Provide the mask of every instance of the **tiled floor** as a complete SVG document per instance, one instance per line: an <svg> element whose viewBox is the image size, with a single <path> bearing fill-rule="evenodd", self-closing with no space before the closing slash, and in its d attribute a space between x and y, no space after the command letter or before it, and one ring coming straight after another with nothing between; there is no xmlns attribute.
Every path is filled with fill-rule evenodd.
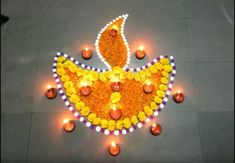
<svg viewBox="0 0 235 163"><path fill-rule="evenodd" d="M122 0L116 1L102 0L1 0L2 14L10 16L10 20L5 24L1 26L1 139L1 162L5 163L12 162L26 162L30 163L45 162L55 163L66 162L140 162L186 163L234 162L234 42L234 0ZM175 88L180 88L186 93L186 101L182 104L176 104L170 99L167 104L165 110L158 116L157 120L163 127L162 136L154 137L149 134L147 127L128 135L115 138L105 136L88 129L78 122L75 132L68 134L61 129L61 120L65 117L73 117L66 109L60 97L50 102L43 95L46 82L53 82L51 71L52 58L56 51L63 51L83 62L100 68L104 67L95 55L90 61L83 61L78 53L82 46L89 45L94 49L94 43L98 32L109 20L128 12L129 16L125 28L125 33L133 54L135 45L141 42L146 42L150 57L142 62L138 61L133 57L130 65L134 67L142 65L153 58L161 54L172 54L176 59L177 72L175 84ZM121 144L122 150L121 154L115 158L108 155L106 147L111 139L115 139Z"/></svg>

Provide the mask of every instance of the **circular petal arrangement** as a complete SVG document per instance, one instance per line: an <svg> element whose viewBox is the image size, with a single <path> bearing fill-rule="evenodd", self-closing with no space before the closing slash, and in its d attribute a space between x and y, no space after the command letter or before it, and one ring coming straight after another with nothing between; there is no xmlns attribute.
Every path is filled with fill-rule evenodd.
<svg viewBox="0 0 235 163"><path fill-rule="evenodd" d="M127 16L126 14L113 20L104 27L98 35L96 43L96 50L102 61L107 65L107 69L100 69L83 64L64 53L58 52L54 58L53 69L52 69L54 78L56 82L59 93L68 109L73 113L75 117L88 127L106 135L112 134L116 135L129 133L134 131L135 129L140 128L159 114L166 104L172 88L176 70L173 57L161 56L155 59L151 62L141 67L133 68L128 68L127 66L130 60L130 52L128 44L124 36L124 26Z"/></svg>

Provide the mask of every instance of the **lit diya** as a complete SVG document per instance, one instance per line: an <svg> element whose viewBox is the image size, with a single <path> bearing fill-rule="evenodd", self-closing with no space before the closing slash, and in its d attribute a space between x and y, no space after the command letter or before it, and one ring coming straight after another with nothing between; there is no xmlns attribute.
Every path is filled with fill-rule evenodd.
<svg viewBox="0 0 235 163"><path fill-rule="evenodd" d="M137 59L143 59L145 57L146 53L144 50L144 46L142 45L141 44L138 50L137 50L135 54Z"/></svg>
<svg viewBox="0 0 235 163"><path fill-rule="evenodd" d="M90 86L88 86L86 82L84 82L80 85L82 85L79 90L80 90L80 92L83 96L87 96L91 93L91 89Z"/></svg>
<svg viewBox="0 0 235 163"><path fill-rule="evenodd" d="M179 89L175 94L174 92L173 99L176 103L182 103L184 100L184 95Z"/></svg>
<svg viewBox="0 0 235 163"><path fill-rule="evenodd" d="M113 36L117 36L118 32L118 27L115 25L113 25L111 30L110 31L110 35Z"/></svg>
<svg viewBox="0 0 235 163"><path fill-rule="evenodd" d="M121 84L118 78L113 78L112 80L111 87L113 91L120 91L121 89Z"/></svg>
<svg viewBox="0 0 235 163"><path fill-rule="evenodd" d="M86 60L90 59L92 56L92 50L88 48L86 48L82 50L82 57Z"/></svg>
<svg viewBox="0 0 235 163"><path fill-rule="evenodd" d="M121 118L120 117L122 116L122 114L121 110L116 108L117 107L113 107L110 111L110 116L113 120L117 120Z"/></svg>
<svg viewBox="0 0 235 163"><path fill-rule="evenodd" d="M120 146L114 142L112 142L108 149L108 150L110 154L110 155L115 156L119 155L119 154L121 150Z"/></svg>
<svg viewBox="0 0 235 163"><path fill-rule="evenodd" d="M75 127L75 123L71 120L66 119L65 118L63 127L66 132L70 132L74 131Z"/></svg>
<svg viewBox="0 0 235 163"><path fill-rule="evenodd" d="M162 130L161 126L158 124L155 123L151 125L150 130L151 134L155 136L160 135Z"/></svg>
<svg viewBox="0 0 235 163"><path fill-rule="evenodd" d="M45 93L46 97L49 99L54 99L57 95L57 90L50 85L49 86L48 84L47 89Z"/></svg>
<svg viewBox="0 0 235 163"><path fill-rule="evenodd" d="M145 93L152 93L154 89L154 87L150 80L147 80L143 86L143 89Z"/></svg>

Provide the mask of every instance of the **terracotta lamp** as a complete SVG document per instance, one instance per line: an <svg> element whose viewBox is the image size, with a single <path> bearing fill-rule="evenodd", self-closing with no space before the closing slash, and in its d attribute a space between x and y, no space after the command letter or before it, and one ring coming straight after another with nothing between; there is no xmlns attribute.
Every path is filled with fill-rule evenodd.
<svg viewBox="0 0 235 163"><path fill-rule="evenodd" d="M110 154L110 155L115 156L119 155L119 154L121 150L120 146L114 142L112 142L108 149L108 150Z"/></svg>
<svg viewBox="0 0 235 163"><path fill-rule="evenodd" d="M184 95L179 89L177 92L173 94L173 100L177 103L182 103L184 100Z"/></svg>
<svg viewBox="0 0 235 163"><path fill-rule="evenodd" d="M151 125L150 130L151 134L155 136L160 135L162 130L161 126L158 124L155 123Z"/></svg>
<svg viewBox="0 0 235 163"><path fill-rule="evenodd" d="M152 93L154 89L154 87L150 80L147 80L143 86L143 89L145 93Z"/></svg>
<svg viewBox="0 0 235 163"><path fill-rule="evenodd" d="M118 32L118 27L115 25L113 25L111 30L110 31L110 35L114 37L117 36Z"/></svg>
<svg viewBox="0 0 235 163"><path fill-rule="evenodd" d="M145 57L146 53L144 50L144 46L142 45L141 44L138 50L137 50L135 54L137 59L143 59Z"/></svg>
<svg viewBox="0 0 235 163"><path fill-rule="evenodd" d="M80 90L80 92L83 96L87 96L91 93L91 89L90 86L88 86L86 82L83 82L82 85L79 90Z"/></svg>
<svg viewBox="0 0 235 163"><path fill-rule="evenodd" d="M82 57L86 60L90 59L92 56L92 50L88 48L86 48L82 50Z"/></svg>
<svg viewBox="0 0 235 163"><path fill-rule="evenodd" d="M56 98L57 94L57 92L56 88L53 88L50 84L49 86L48 84L47 89L45 93L45 94L48 99L52 99Z"/></svg>
<svg viewBox="0 0 235 163"><path fill-rule="evenodd" d="M74 131L75 127L75 125L74 121L66 119L65 118L63 127L66 132L70 132Z"/></svg>
<svg viewBox="0 0 235 163"><path fill-rule="evenodd" d="M110 117L114 120L119 120L122 115L122 114L121 110L116 108L112 108L110 111Z"/></svg>

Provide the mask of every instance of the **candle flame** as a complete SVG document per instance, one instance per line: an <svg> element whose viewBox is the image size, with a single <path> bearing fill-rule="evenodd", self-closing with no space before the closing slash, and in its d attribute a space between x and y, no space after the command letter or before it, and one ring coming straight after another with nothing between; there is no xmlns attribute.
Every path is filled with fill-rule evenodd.
<svg viewBox="0 0 235 163"><path fill-rule="evenodd" d="M116 110L116 105L114 104L111 105L112 110Z"/></svg>
<svg viewBox="0 0 235 163"><path fill-rule="evenodd" d="M89 84L87 82L83 81L79 84L82 86L87 86Z"/></svg>
<svg viewBox="0 0 235 163"><path fill-rule="evenodd" d="M116 147L116 143L113 141L112 140L111 145L112 147Z"/></svg>
<svg viewBox="0 0 235 163"><path fill-rule="evenodd" d="M156 127L156 123L155 123L151 125L153 126L151 127Z"/></svg>
<svg viewBox="0 0 235 163"><path fill-rule="evenodd" d="M64 119L63 122L65 124L69 122L69 119Z"/></svg>
<svg viewBox="0 0 235 163"><path fill-rule="evenodd" d="M178 90L177 93L181 93L181 90Z"/></svg>
<svg viewBox="0 0 235 163"><path fill-rule="evenodd" d="M47 85L47 89L51 89L53 87L51 85Z"/></svg>
<svg viewBox="0 0 235 163"><path fill-rule="evenodd" d="M144 46L142 45L140 45L139 48L140 51L143 51L144 50Z"/></svg>
<svg viewBox="0 0 235 163"><path fill-rule="evenodd" d="M151 82L148 78L145 82L146 85L151 85Z"/></svg>
<svg viewBox="0 0 235 163"><path fill-rule="evenodd" d="M83 50L88 51L90 49L87 47Z"/></svg>
<svg viewBox="0 0 235 163"><path fill-rule="evenodd" d="M117 77L112 77L111 80L111 82L119 82L119 78Z"/></svg>
<svg viewBox="0 0 235 163"><path fill-rule="evenodd" d="M113 25L112 28L112 29L117 30L119 29L117 25Z"/></svg>

